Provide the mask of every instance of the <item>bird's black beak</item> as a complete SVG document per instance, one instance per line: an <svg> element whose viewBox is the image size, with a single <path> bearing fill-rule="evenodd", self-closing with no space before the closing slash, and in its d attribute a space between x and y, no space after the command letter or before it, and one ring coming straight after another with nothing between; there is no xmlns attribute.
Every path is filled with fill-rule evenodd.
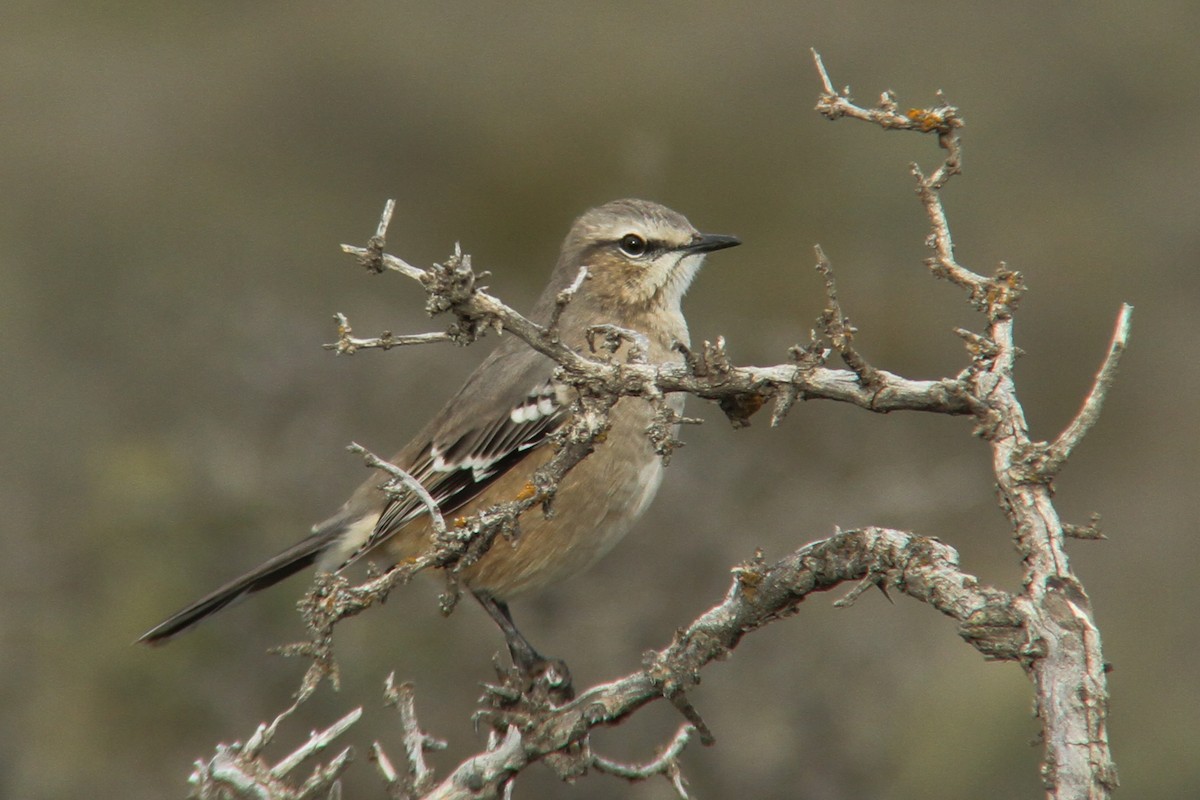
<svg viewBox="0 0 1200 800"><path fill-rule="evenodd" d="M696 234L691 242L682 249L689 253L705 253L736 246L741 244L741 240L735 236L716 234Z"/></svg>

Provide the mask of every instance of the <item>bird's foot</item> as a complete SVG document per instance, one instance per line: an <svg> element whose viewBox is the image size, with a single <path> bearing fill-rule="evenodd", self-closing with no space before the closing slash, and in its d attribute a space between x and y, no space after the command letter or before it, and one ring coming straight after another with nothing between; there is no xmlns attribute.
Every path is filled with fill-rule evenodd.
<svg viewBox="0 0 1200 800"><path fill-rule="evenodd" d="M515 712L519 715L524 712L562 706L574 699L575 694L568 665L561 659L545 658L533 652L532 657L527 656L514 660L513 666L503 665L497 658L495 665L498 680L496 684L484 683L485 695L481 700L493 709L504 713Z"/></svg>

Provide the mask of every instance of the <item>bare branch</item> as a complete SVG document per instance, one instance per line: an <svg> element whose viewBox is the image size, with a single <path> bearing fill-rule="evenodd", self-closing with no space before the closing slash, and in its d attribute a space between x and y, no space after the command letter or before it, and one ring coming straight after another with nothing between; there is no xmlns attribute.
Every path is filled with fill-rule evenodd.
<svg viewBox="0 0 1200 800"><path fill-rule="evenodd" d="M608 323L588 326L584 336L592 353L600 352L606 354L609 362L622 343L626 342L631 345L626 360L629 364L646 364L649 347L649 341L646 335L638 331ZM601 345L597 346L597 338L601 339Z"/></svg>
<svg viewBox="0 0 1200 800"><path fill-rule="evenodd" d="M407 799L410 795L399 774L379 742L374 741L370 753L370 758L376 765L389 791L392 796Z"/></svg>
<svg viewBox="0 0 1200 800"><path fill-rule="evenodd" d="M385 269L395 271L417 280L424 280L425 271L413 266L394 256L384 254L385 236L395 208L395 199L387 199L374 236L369 239L367 248L342 246L343 251L356 255L360 264L372 273L382 273Z"/></svg>
<svg viewBox="0 0 1200 800"><path fill-rule="evenodd" d="M323 766L319 765L305 782L297 787L283 780L296 766L324 749L359 720L362 712L361 707L354 709L325 730L311 733L310 739L271 768L260 756L261 747L268 743L278 724L295 710L298 702L282 714L269 727L261 725L247 745L218 745L214 758L207 762L197 762L189 781L193 788L192 796L204 800L228 797L259 797L265 800L300 800L314 796L319 792L332 791L337 779L350 763L353 754L348 747Z"/></svg>
<svg viewBox="0 0 1200 800"><path fill-rule="evenodd" d="M631 765L613 761L594 754L592 764L597 771L626 779L632 782L643 780L659 775L666 777L672 784L681 800L689 800L678 762L678 758L696 730L692 725L685 725L680 728L672 739L655 759L642 765Z"/></svg>
<svg viewBox="0 0 1200 800"><path fill-rule="evenodd" d="M470 800L499 797L513 776L530 762L525 750L521 734L515 726L510 726L502 739L496 746L463 762L449 777L425 796L424 800Z"/></svg>
<svg viewBox="0 0 1200 800"><path fill-rule="evenodd" d="M376 349L388 350L394 347L446 342L453 341L448 333L442 332L402 335L397 335L385 330L378 338L361 339L352 336L353 331L345 315L338 312L335 316L337 323L338 342L323 344L323 348L345 355L351 355L361 349Z"/></svg>
<svg viewBox="0 0 1200 800"><path fill-rule="evenodd" d="M588 268L586 265L581 267L577 275L570 285L559 293L555 299L555 305L548 323L546 327L552 335L557 335L557 330L562 313L569 304L584 282L588 277Z"/></svg>
<svg viewBox="0 0 1200 800"><path fill-rule="evenodd" d="M1085 540L1103 540L1107 538L1104 534L1100 527L1101 517L1100 513L1092 513L1087 524L1081 525L1064 523L1063 526L1064 535L1073 538Z"/></svg>
<svg viewBox="0 0 1200 800"><path fill-rule="evenodd" d="M362 708L358 707L345 715L325 730L311 733L309 740L276 764L270 771L271 775L278 778L286 775L302 762L324 749L335 739L356 723L362 717Z"/></svg>
<svg viewBox="0 0 1200 800"><path fill-rule="evenodd" d="M858 353L853 344L854 336L857 331L846 316L839 301L832 266L820 245L814 247L817 260L816 270L824 277L827 301L827 306L819 322L821 329L829 336L834 349L839 353L845 363L858 377L864 388L871 389L875 388L879 381L878 371L873 367Z"/></svg>
<svg viewBox="0 0 1200 800"><path fill-rule="evenodd" d="M974 398L978 430L989 443L1002 506L1012 522L1022 559L1024 592L1012 604L1026 622L1030 645L1023 665L1034 681L1045 750L1042 776L1053 798L1106 798L1118 782L1107 741L1107 688L1099 635L1085 590L1071 569L1064 545L1067 530L1053 505L1050 479L1095 421L1127 339L1129 307L1123 309L1109 354L1082 411L1053 446L1031 441L1012 373L1019 350L1014 343L1012 315L1024 290L1021 275L1002 266L991 279L959 265L939 190L961 167L961 152L954 125L936 126L940 146L948 152L944 164L928 179L914 164L919 194L932 226L928 242L935 254L928 262L935 275L945 277L968 291L972 304L987 315L987 337L965 336L973 357L973 367L964 374L964 397ZM856 116L887 128L894 127L885 115L847 113L848 99L841 95L829 96L832 84L818 58L824 93L817 109L828 108L827 116ZM928 121L937 122L942 109L936 109Z"/></svg>
<svg viewBox="0 0 1200 800"><path fill-rule="evenodd" d="M390 790L395 796L403 798L414 798L422 796L432 787L433 773L425 763L424 754L427 750L439 750L447 748L446 742L430 736L421 730L415 713L415 692L412 684L407 682L396 686L394 682L395 676L393 671L385 681L385 704L396 708L400 714L408 769L403 776L398 773L378 741L373 743L372 754Z"/></svg>
<svg viewBox="0 0 1200 800"><path fill-rule="evenodd" d="M436 535L443 538L448 535L446 523L437 502L414 476L393 464L380 458L353 441L347 448L350 452L362 455L368 466L385 472L394 479L385 488L389 493L402 495L410 491L422 503L430 517L431 525Z"/></svg>
<svg viewBox="0 0 1200 800"><path fill-rule="evenodd" d="M378 240L381 246L383 245L389 225L395 209L395 202L394 198L389 198L385 203L385 207L382 213L373 239Z"/></svg>
<svg viewBox="0 0 1200 800"><path fill-rule="evenodd" d="M957 552L940 541L890 529L870 528L845 532L806 546L772 565L757 559L734 570L734 580L724 600L677 634L669 647L647 654L648 669L589 689L566 705L508 719L501 711L480 713L505 733L501 745L466 761L429 796L443 798L496 797L507 780L529 764L581 741L592 727L617 724L644 705L694 683L700 669L734 650L744 635L794 613L798 605L811 594L872 575L886 575L889 588L928 603L959 623L959 634L988 658L1028 659L1031 654L1022 615L1012 594L980 586L978 579L959 570Z"/></svg>
<svg viewBox="0 0 1200 800"><path fill-rule="evenodd" d="M736 648L744 635L791 614L808 595L871 576L886 576L889 587L923 601L959 622L959 634L990 658L1020 659L1029 657L1029 641L1022 627L1024 619L1010 594L981 586L976 578L959 570L957 552L939 541L880 527L840 533L806 546L772 565L758 558L734 570L734 579L723 601L677 634L670 645L647 656L648 669L592 688L562 707L545 706L507 721L501 711L483 712L502 733L494 747L463 762L452 774L423 796L431 798L499 798L513 777L528 764L566 750L582 740L593 726L616 724L649 702L678 693L681 687L694 685L699 670ZM238 746L220 746L212 763L198 765L193 784L212 787L230 786L242 792L268 798L296 798L294 791L279 783L279 775L319 750L358 719L358 709L313 738L272 770ZM436 745L416 724L415 715L401 707L411 765L420 751ZM384 775L396 780L400 774L377 746L374 755ZM663 756L643 769L673 758L684 743L679 734ZM317 771L323 781L332 780L332 767L345 768L345 753L329 768ZM428 783L430 773L413 768L413 776ZM660 769L679 784L666 766Z"/></svg>
<svg viewBox="0 0 1200 800"><path fill-rule="evenodd" d="M927 109L910 109L904 114L898 113L896 99L892 92L886 90L881 96L879 105L873 109L864 108L853 103L848 86L840 91L835 89L821 58L816 49L811 49L815 65L822 80L823 87L816 106L817 111L832 121L846 116L873 123L887 130L908 130L922 132L949 133L963 125L956 108L944 102L940 105Z"/></svg>
<svg viewBox="0 0 1200 800"><path fill-rule="evenodd" d="M1130 329L1132 306L1123 303L1116 323L1109 349L1088 396L1079 412L1059 437L1050 447L1041 467L1046 475L1052 476L1058 473L1076 447L1098 420L1105 398L1115 379L1120 359L1127 346Z"/></svg>
<svg viewBox="0 0 1200 800"><path fill-rule="evenodd" d="M753 395L765 399L783 394L806 399L825 399L846 402L880 413L901 410L912 410L956 414L972 414L972 405L964 396L964 387L953 379L938 381L913 381L876 369L874 386L864 387L855 373L812 366L812 361L768 367L740 367L727 364L720 370L699 375L689 366L677 364L655 365L628 362L617 365L606 359L592 358L569 347L538 325L478 287L477 277L469 271L469 257L457 251L440 270L449 271L456 277L433 279L430 272L414 268L412 274L431 294L430 309L453 311L459 322L450 337L458 341L464 329L499 328L510 332L559 364L567 381L588 385L594 391L614 399L620 396L646 396L648 387L660 393L684 392L708 399L736 404ZM371 256L366 249L343 245L343 250L365 259Z"/></svg>

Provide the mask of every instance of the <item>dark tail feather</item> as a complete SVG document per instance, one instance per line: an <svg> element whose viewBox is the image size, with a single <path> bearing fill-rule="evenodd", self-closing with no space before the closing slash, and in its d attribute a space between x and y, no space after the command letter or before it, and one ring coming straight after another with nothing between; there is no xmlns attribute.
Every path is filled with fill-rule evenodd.
<svg viewBox="0 0 1200 800"><path fill-rule="evenodd" d="M178 634L184 632L213 614L246 597L273 585L314 563L332 537L326 533L319 533L305 539L265 562L250 572L226 584L174 614L139 637L137 642L153 645L164 644Z"/></svg>

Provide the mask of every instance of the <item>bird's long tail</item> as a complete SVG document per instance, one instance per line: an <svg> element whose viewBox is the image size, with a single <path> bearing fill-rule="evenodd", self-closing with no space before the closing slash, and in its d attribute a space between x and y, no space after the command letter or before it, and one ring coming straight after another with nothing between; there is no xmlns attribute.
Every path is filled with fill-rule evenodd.
<svg viewBox="0 0 1200 800"><path fill-rule="evenodd" d="M337 531L320 531L298 542L244 575L224 585L172 615L139 637L137 642L153 645L163 644L175 636L189 629L210 616L244 598L270 587L314 563L330 543Z"/></svg>

